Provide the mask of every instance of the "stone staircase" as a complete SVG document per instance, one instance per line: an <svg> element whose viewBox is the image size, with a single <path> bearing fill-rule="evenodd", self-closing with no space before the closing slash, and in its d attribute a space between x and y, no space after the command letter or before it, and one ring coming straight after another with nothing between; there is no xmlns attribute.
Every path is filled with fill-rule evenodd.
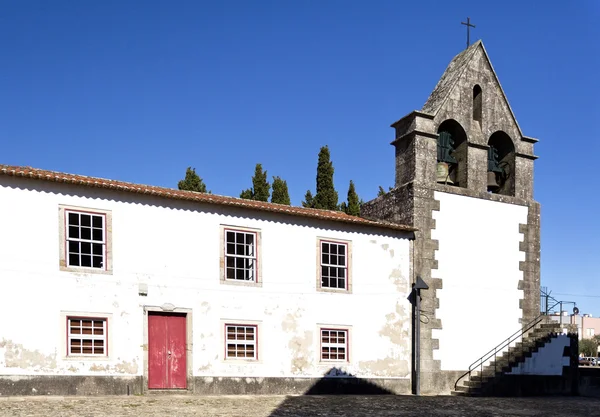
<svg viewBox="0 0 600 417"><path fill-rule="evenodd" d="M492 354L489 362L482 367L478 367L468 374L460 378L454 390L450 395L461 396L497 396L506 391L505 386L509 383L504 376L520 363L523 363L526 359L530 357L554 337L561 333L562 327L560 323L545 319L543 319L523 335L521 340L502 352L496 355Z"/></svg>

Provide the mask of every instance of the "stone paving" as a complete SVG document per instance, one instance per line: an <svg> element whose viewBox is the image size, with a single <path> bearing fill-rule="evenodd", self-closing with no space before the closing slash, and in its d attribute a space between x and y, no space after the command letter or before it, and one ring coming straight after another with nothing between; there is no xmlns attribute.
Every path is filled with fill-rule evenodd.
<svg viewBox="0 0 600 417"><path fill-rule="evenodd" d="M600 416L600 399L577 397L499 398L473 398L442 396L437 397L393 396L213 396L207 397L176 395L154 395L150 396L100 397L0 397L0 416L42 416L46 417L89 416L143 416L147 417L166 416L262 417L347 416L367 416L371 417L408 416L542 416L546 417L559 416L579 417Z"/></svg>

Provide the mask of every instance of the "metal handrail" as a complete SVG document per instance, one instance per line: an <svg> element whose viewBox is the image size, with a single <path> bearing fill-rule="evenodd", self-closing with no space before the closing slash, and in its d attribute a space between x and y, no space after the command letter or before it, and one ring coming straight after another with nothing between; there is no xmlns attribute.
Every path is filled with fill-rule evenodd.
<svg viewBox="0 0 600 417"><path fill-rule="evenodd" d="M510 348L510 344L530 330L542 321L556 306L560 305L560 325L562 325L562 308L563 304L575 304L574 302L568 301L559 301L550 296L550 294L542 291L542 293L546 299L545 311L523 326L509 337L505 339L496 346L474 362L469 366L469 370L464 373L456 380L454 387L456 391L459 382L468 375L470 377L472 372L479 368L483 383L483 364L485 363L493 357L494 359L494 370L496 374L496 358L499 353L502 354L507 346ZM548 301L550 299L555 303L549 308ZM510 359L510 350L509 352L509 361Z"/></svg>
<svg viewBox="0 0 600 417"><path fill-rule="evenodd" d="M533 319L510 336L502 341L496 346L474 362L469 366L469 370L460 376L455 383L455 391L459 383L467 374L470 378L472 372L478 368L480 368L481 374L483 377L483 364L491 358L496 358L497 354L503 352L503 349L511 343L516 340L536 325L541 322L546 315L542 314Z"/></svg>

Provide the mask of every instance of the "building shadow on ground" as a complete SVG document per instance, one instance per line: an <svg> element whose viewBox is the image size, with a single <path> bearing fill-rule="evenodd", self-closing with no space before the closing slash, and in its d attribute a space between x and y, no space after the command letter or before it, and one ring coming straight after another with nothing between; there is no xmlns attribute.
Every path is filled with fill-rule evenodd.
<svg viewBox="0 0 600 417"><path fill-rule="evenodd" d="M346 395L362 395L366 396L383 395L397 395L392 391L367 380L346 373L336 368L331 368L323 377L319 379L301 395L288 396L268 417L299 416L310 416L315 414L315 408L324 410L323 412L317 415L341 415L333 411L347 409L347 401L342 397ZM323 402L322 407L319 406L318 402ZM327 396L320 399L319 396ZM327 411L331 409L331 413Z"/></svg>

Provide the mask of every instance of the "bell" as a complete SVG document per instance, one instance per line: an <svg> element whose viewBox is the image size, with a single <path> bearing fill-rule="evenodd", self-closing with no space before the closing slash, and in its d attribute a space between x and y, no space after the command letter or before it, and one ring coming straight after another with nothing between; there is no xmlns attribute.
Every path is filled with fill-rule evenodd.
<svg viewBox="0 0 600 417"><path fill-rule="evenodd" d="M437 165L436 169L437 183L450 184L454 184L454 183L450 177L449 168L449 167L448 163L442 162L438 162Z"/></svg>
<svg viewBox="0 0 600 417"><path fill-rule="evenodd" d="M487 190L493 192L495 192L499 190L500 186L497 182L495 173L491 171L487 171Z"/></svg>

